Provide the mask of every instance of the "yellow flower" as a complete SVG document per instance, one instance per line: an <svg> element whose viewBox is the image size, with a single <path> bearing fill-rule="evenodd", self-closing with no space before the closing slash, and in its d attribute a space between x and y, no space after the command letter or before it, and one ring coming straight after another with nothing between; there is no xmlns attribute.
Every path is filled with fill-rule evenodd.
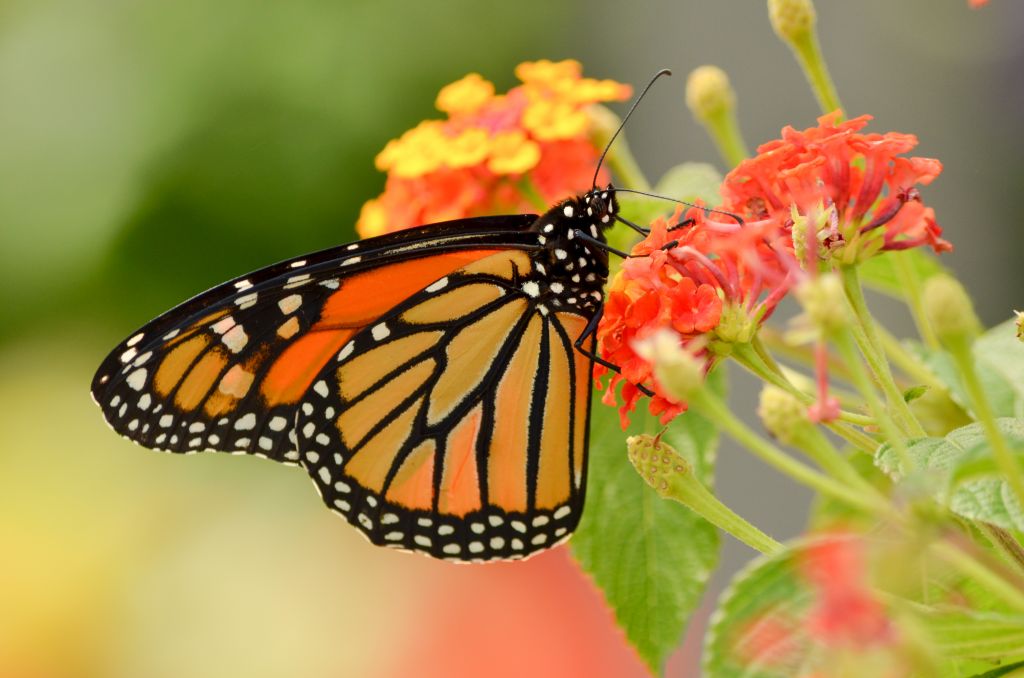
<svg viewBox="0 0 1024 678"><path fill-rule="evenodd" d="M589 187L600 150L593 147L590 137L592 123L586 109L596 102L627 99L632 89L614 81L583 78L580 62L542 60L520 64L515 72L523 83L504 94L496 94L494 84L473 72L441 89L435 103L448 119L425 121L387 144L375 159L377 168L389 174L384 193L365 205L358 222L359 232L365 237L440 220L512 211L531 212L539 207L530 196L537 196L548 202ZM524 192L520 181L524 176L533 190Z"/></svg>
<svg viewBox="0 0 1024 678"><path fill-rule="evenodd" d="M572 138L584 135L588 128L588 118L584 110L567 102L545 99L530 104L524 112L522 121L523 127L539 140L544 141L549 141Z"/></svg>
<svg viewBox="0 0 1024 678"><path fill-rule="evenodd" d="M494 97L495 89L493 84L476 73L471 73L461 79L442 88L437 97L435 104L437 109L450 115L464 115L476 112Z"/></svg>
<svg viewBox="0 0 1024 678"><path fill-rule="evenodd" d="M496 135L492 140L492 148L487 166L492 173L505 175L523 173L533 168L540 161L541 151L537 144L526 137L525 133L519 130L514 130Z"/></svg>

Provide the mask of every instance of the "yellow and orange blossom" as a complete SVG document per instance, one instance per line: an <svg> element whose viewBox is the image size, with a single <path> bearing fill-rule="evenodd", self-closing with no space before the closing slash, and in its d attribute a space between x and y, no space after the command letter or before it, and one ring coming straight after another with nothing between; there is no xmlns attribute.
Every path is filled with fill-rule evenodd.
<svg viewBox="0 0 1024 678"><path fill-rule="evenodd" d="M523 62L515 70L521 83L504 94L496 94L494 85L475 72L441 89L435 106L447 115L447 120L427 120L388 143L376 158L377 168L388 173L384 193L364 204L356 228L363 238L425 224L452 219L500 213L534 212L540 206L531 201L532 192L548 203L589 188L600 150L589 140L591 121L586 109L596 103L629 98L632 88L614 81L583 78L581 65L575 60Z"/></svg>

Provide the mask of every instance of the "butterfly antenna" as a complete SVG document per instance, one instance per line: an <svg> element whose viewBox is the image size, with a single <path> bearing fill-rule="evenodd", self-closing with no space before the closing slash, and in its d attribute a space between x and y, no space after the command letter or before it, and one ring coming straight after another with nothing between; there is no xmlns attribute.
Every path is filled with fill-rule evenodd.
<svg viewBox="0 0 1024 678"><path fill-rule="evenodd" d="M733 219L741 226L745 224L744 220L737 214L723 210L715 209L685 201L653 193L632 189L628 189L616 187L614 191L618 192L631 193L673 202L679 204L704 210L707 213L715 213L727 216Z"/></svg>
<svg viewBox="0 0 1024 678"><path fill-rule="evenodd" d="M611 146L640 102L658 78L666 75L670 76L673 73L668 69L661 69L655 74L637 97L624 117L618 128L609 140L600 157L596 168L592 184L592 187L596 189L598 175L604 160Z"/></svg>

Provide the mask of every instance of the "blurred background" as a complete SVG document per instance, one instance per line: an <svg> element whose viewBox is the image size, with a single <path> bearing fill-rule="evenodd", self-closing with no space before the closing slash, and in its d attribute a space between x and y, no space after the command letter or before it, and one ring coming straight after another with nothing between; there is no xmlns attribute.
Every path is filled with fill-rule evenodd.
<svg viewBox="0 0 1024 678"><path fill-rule="evenodd" d="M254 459L205 454L186 459L141 450L110 433L87 393L92 372L110 347L155 314L217 282L281 259L350 240L359 206L383 187L372 160L388 139L435 113L431 105L439 87L474 70L507 89L515 63L536 58L579 58L588 75L641 84L660 66L678 74L657 86L627 131L634 153L652 180L682 160L718 162L714 150L682 104L686 72L707 62L727 69L739 94L739 118L750 146L775 137L782 125L810 126L818 110L792 57L771 32L764 4L740 0L632 4L522 0L515 3L297 0L289 3L157 1L0 0L0 524L0 677L411 676L644 676L596 591L561 548L523 564L462 567L375 549L324 508L303 472ZM944 261L966 281L987 324L995 324L1024 302L1019 206L1024 152L1024 3L1002 0L972 12L963 0L868 0L819 6L823 49L849 114L875 114L874 131L899 130L920 135L918 154L942 158L947 170L924 194L957 250ZM807 495L727 445L720 454L718 489L726 502L780 539L802 531ZM726 539L724 565L668 668L669 676L695 676L699 641L716 593L753 553ZM734 379L733 402L750 415L756 395L748 382ZM910 330L902 310L889 305L894 327Z"/></svg>

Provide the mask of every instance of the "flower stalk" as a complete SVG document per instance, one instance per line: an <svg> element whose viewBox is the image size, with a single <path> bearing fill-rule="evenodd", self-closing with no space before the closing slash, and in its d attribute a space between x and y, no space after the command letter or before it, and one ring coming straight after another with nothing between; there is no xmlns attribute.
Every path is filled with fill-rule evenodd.
<svg viewBox="0 0 1024 678"><path fill-rule="evenodd" d="M856 268L851 266L843 266L841 272L844 290L858 324L863 333L863 338L857 342L861 352L871 369L886 398L886 404L894 413L894 417L901 427L911 436L922 437L927 434L904 399L903 394L896 383L888 363L884 357L884 347L874 319L867 306ZM845 356L849 362L851 356Z"/></svg>
<svg viewBox="0 0 1024 678"><path fill-rule="evenodd" d="M687 81L686 92L686 102L695 119L704 126L726 164L731 167L737 165L749 155L736 115L736 97L727 75L723 70L715 66L705 65L692 71Z"/></svg>
<svg viewBox="0 0 1024 678"><path fill-rule="evenodd" d="M691 407L716 423L727 434L764 462L798 482L823 494L870 513L887 514L891 509L884 501L849 487L808 467L758 435L732 413L722 400L708 389L697 389L689 395Z"/></svg>
<svg viewBox="0 0 1024 678"><path fill-rule="evenodd" d="M776 33L792 50L802 68L823 113L843 109L837 91L829 73L822 54L816 30L816 12L812 0L769 0L768 5L772 26Z"/></svg>
<svg viewBox="0 0 1024 678"><path fill-rule="evenodd" d="M692 465L667 444L652 435L631 436L627 441L629 459L643 479L661 496L685 505L709 522L762 554L773 554L784 550L782 545L727 507L697 479Z"/></svg>

